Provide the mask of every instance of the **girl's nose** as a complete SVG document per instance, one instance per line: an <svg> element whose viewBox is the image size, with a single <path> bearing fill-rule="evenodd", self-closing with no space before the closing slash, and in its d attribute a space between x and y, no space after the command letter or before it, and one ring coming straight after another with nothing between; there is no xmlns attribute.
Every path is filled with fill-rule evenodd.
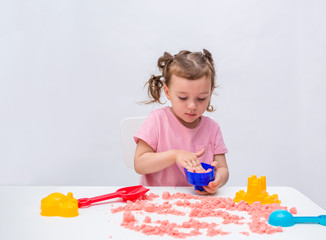
<svg viewBox="0 0 326 240"><path fill-rule="evenodd" d="M196 105L194 101L190 101L188 104L188 108L191 109L196 109Z"/></svg>

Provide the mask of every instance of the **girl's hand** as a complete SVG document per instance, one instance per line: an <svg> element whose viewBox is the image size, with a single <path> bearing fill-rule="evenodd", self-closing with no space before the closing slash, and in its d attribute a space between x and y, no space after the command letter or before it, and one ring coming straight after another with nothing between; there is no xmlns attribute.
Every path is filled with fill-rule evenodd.
<svg viewBox="0 0 326 240"><path fill-rule="evenodd" d="M176 163L185 168L189 171L199 171L203 170L202 166L199 160L197 159L200 157L205 153L205 149L202 149L202 150L196 153L193 153L181 150L176 150Z"/></svg>
<svg viewBox="0 0 326 240"><path fill-rule="evenodd" d="M215 167L215 179L213 181L209 182L208 186L204 186L202 187L206 190L205 191L201 191L197 190L195 192L200 195L214 194L218 189L220 187L221 179L219 175L218 173L217 175L217 168L216 170L217 164L214 160L213 163L210 165Z"/></svg>

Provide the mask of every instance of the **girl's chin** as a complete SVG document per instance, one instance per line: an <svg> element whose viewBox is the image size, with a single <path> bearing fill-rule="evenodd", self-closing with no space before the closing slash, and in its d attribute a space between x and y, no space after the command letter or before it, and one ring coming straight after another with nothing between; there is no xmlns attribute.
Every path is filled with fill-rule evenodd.
<svg viewBox="0 0 326 240"><path fill-rule="evenodd" d="M183 124L183 125L187 127L192 128L196 127L200 120L200 118L179 118L179 119Z"/></svg>
<svg viewBox="0 0 326 240"><path fill-rule="evenodd" d="M198 124L200 120L201 119L197 117L197 114L195 115L184 114L182 117L175 113L174 109L172 108L171 107L173 114L174 112L174 114L184 126L191 128L196 127L197 123Z"/></svg>

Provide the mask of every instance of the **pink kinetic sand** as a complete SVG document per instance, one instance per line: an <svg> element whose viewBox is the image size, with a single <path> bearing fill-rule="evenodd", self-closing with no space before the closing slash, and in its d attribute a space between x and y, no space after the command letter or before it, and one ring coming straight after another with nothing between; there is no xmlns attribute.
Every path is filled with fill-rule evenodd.
<svg viewBox="0 0 326 240"><path fill-rule="evenodd" d="M199 170L197 170L195 169L190 172L197 173L208 173L212 171L212 169L210 168L206 170L203 168Z"/></svg>
<svg viewBox="0 0 326 240"><path fill-rule="evenodd" d="M134 202L129 201L124 205L111 210L112 213L123 212L123 218L121 226L148 235L156 235L161 236L168 235L177 238L183 238L200 235L213 236L231 234L230 232L223 230L223 226L228 224L247 225L248 231L237 232L245 236L249 236L250 232L260 234L272 234L283 231L281 227L276 227L272 226L267 223L270 213L278 209L288 209L275 203L262 205L259 201L250 205L243 201L236 203L230 198L194 195L183 193L174 193L164 192L161 197L163 203L157 203L153 202L153 198L159 198L159 196L154 194L150 195L145 195L142 200L138 200ZM168 220L158 220L154 221L149 214L161 214L188 217L188 220L181 223L171 222ZM210 223L205 221L198 220L205 217L217 218L221 220ZM137 220L135 216L132 212L146 214L143 221ZM246 212L250 217L249 221L242 216L237 215L236 212ZM290 209L291 213L295 214L298 210L294 207ZM180 208L185 210L180 212Z"/></svg>
<svg viewBox="0 0 326 240"><path fill-rule="evenodd" d="M290 213L293 214L297 214L297 209L294 207L293 207L289 209Z"/></svg>

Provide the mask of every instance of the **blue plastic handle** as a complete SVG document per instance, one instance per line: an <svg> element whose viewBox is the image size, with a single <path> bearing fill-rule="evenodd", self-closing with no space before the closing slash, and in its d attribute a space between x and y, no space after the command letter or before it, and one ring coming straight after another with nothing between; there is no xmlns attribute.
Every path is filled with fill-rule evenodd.
<svg viewBox="0 0 326 240"><path fill-rule="evenodd" d="M296 224L297 223L319 223L319 217L293 217Z"/></svg>
<svg viewBox="0 0 326 240"><path fill-rule="evenodd" d="M268 223L274 226L288 227L298 223L299 223L320 224L326 226L326 215L322 215L315 217L309 217L311 216L305 217L295 217L289 212L285 210L277 210L273 212L272 212L269 217Z"/></svg>

